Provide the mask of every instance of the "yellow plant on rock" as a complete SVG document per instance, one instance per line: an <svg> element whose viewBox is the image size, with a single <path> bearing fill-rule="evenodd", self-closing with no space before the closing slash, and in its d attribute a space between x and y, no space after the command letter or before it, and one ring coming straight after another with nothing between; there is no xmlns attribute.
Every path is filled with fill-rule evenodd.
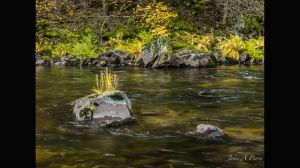
<svg viewBox="0 0 300 168"><path fill-rule="evenodd" d="M112 74L110 70L106 67L104 72L101 71L100 74L100 78L97 73L96 76L96 85L93 87L92 92L96 93L96 94L100 95L106 92L111 91L117 90L118 84L118 78L116 74Z"/></svg>
<svg viewBox="0 0 300 168"><path fill-rule="evenodd" d="M141 27L148 28L151 33L156 37L162 36L165 37L169 36L169 32L168 29L172 20L172 19L177 17L177 14L171 10L168 6L161 2L156 3L154 2L145 6L137 5L136 9L135 10L135 14L139 20L139 22Z"/></svg>

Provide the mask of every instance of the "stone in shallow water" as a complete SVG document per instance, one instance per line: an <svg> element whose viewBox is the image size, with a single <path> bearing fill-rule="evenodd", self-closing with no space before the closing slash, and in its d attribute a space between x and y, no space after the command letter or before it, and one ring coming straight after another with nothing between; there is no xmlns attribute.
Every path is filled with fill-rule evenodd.
<svg viewBox="0 0 300 168"><path fill-rule="evenodd" d="M39 58L38 60L37 58L36 65L37 66L49 66L50 62L46 59Z"/></svg>
<svg viewBox="0 0 300 168"><path fill-rule="evenodd" d="M196 51L192 50L185 50L175 54L171 60L168 66L169 67L189 67L193 68L202 67L212 67L216 66L216 60L208 53L197 53Z"/></svg>
<svg viewBox="0 0 300 168"><path fill-rule="evenodd" d="M160 114L156 112L141 112L142 115L147 116L158 116Z"/></svg>
<svg viewBox="0 0 300 168"><path fill-rule="evenodd" d="M199 96L203 98L215 99L224 100L235 99L241 97L237 94L234 94L238 91L231 89L213 89L211 90L203 90L198 93Z"/></svg>
<svg viewBox="0 0 300 168"><path fill-rule="evenodd" d="M211 125L199 124L199 126L198 124L195 132L189 132L185 134L187 135L197 137L205 139L214 139L224 136L224 134L223 130L215 126Z"/></svg>
<svg viewBox="0 0 300 168"><path fill-rule="evenodd" d="M75 115L77 120L81 121L86 120L92 120L98 123L100 127L116 126L120 125L124 123L130 122L134 120L134 118L132 115L132 111L131 102L128 98L125 92L119 91L115 91L111 92L107 92L97 97L94 93L85 97L79 99L74 102L73 112ZM91 107L94 106L94 109L92 113Z"/></svg>

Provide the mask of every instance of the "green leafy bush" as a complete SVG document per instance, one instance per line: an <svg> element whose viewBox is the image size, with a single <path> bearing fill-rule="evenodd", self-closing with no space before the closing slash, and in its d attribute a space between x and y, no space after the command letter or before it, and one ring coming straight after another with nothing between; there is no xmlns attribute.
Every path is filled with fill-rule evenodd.
<svg viewBox="0 0 300 168"><path fill-rule="evenodd" d="M96 52L97 46L96 48L96 43L97 41L96 37L91 34L91 30L89 29L85 29L84 33L83 33L82 37L79 41L74 44L71 50L71 54L77 57L82 57L80 58L86 59L91 57L95 57L97 53Z"/></svg>
<svg viewBox="0 0 300 168"><path fill-rule="evenodd" d="M263 25L263 18L251 17L243 17L242 19L244 22L244 26L241 31L243 34L250 35L248 34L255 35L262 35L263 33L264 28Z"/></svg>
<svg viewBox="0 0 300 168"><path fill-rule="evenodd" d="M64 44L65 43L61 43L57 45L56 46L52 51L52 55L55 57L60 57L65 56L71 52L72 46L72 45L68 43Z"/></svg>
<svg viewBox="0 0 300 168"><path fill-rule="evenodd" d="M216 48L219 49L222 55L222 57L224 57L226 56L234 60L239 60L239 54L242 49L244 49L245 44L244 43L241 37L240 37L236 35L231 35L230 38L217 38L218 42Z"/></svg>
<svg viewBox="0 0 300 168"><path fill-rule="evenodd" d="M71 51L71 54L77 57L80 57L86 59L91 57L95 57L96 55L95 51L95 47L93 45L86 43L76 43L73 47Z"/></svg>
<svg viewBox="0 0 300 168"><path fill-rule="evenodd" d="M205 35L199 35L194 33L190 33L185 31L180 32L174 33L173 42L174 49L187 48L192 49L203 52L211 52L211 44L214 38L213 35L209 34Z"/></svg>
<svg viewBox="0 0 300 168"><path fill-rule="evenodd" d="M122 42L115 46L115 49L120 50L126 51L132 54L135 58L136 59L141 53L144 46L143 42L137 39L132 39L134 40L127 40Z"/></svg>
<svg viewBox="0 0 300 168"><path fill-rule="evenodd" d="M248 54L250 58L250 62L257 61L264 61L264 38L262 36L257 39L251 39L245 42L245 45L244 52Z"/></svg>
<svg viewBox="0 0 300 168"><path fill-rule="evenodd" d="M140 32L139 32L137 36L138 36L139 40L141 40L143 44L147 44L151 42L152 42L153 38L153 37L150 32L144 30Z"/></svg>
<svg viewBox="0 0 300 168"><path fill-rule="evenodd" d="M145 46L153 41L153 37L150 32L142 30L139 34L138 32L137 38L132 39L128 39L124 40L123 37L124 34L121 31L116 34L115 37L110 38L108 42L106 44L112 49L120 50L125 51L132 54L135 58L135 59L140 55L142 51Z"/></svg>

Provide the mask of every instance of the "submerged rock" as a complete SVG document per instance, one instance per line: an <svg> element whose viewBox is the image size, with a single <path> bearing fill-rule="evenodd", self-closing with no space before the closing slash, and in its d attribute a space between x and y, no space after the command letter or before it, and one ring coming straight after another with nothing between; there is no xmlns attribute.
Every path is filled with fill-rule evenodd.
<svg viewBox="0 0 300 168"><path fill-rule="evenodd" d="M216 94L210 91L206 91L204 90L202 91L201 91L197 94L201 97L210 98L219 98L221 97Z"/></svg>
<svg viewBox="0 0 300 168"><path fill-rule="evenodd" d="M234 89L214 89L210 90L205 90L199 91L198 95L203 98L215 99L224 100L235 99L240 97L237 93L238 91Z"/></svg>
<svg viewBox="0 0 300 168"><path fill-rule="evenodd" d="M81 121L86 120L92 120L97 122L101 127L116 126L120 125L124 123L130 122L134 120L134 118L132 115L132 111L131 102L128 98L125 92L119 91L114 91L110 92L107 92L99 96L92 94L88 96L79 99L74 102L73 112L77 120Z"/></svg>
<svg viewBox="0 0 300 168"><path fill-rule="evenodd" d="M186 135L200 138L205 139L214 139L224 136L224 134L223 130L215 126L211 125L200 124L198 125L197 126L196 131L192 132L190 132L186 133Z"/></svg>

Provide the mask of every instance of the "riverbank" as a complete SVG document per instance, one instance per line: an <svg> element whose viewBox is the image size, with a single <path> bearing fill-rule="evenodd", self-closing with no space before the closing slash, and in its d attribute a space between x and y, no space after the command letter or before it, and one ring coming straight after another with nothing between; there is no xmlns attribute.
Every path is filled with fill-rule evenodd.
<svg viewBox="0 0 300 168"><path fill-rule="evenodd" d="M263 1L247 1L230 3L224 8L224 2L196 1L189 1L188 3L164 1L137 1L130 3L122 1L106 1L100 4L93 1L88 6L81 8L71 1L60 3L46 0L37 3L36 42L36 64L47 66L51 65L58 66L107 66L132 65L153 68L201 67L209 67L224 64L261 64L264 60L264 38ZM108 58L109 52L119 50L127 54L116 59ZM125 60L128 54L130 58Z"/></svg>
<svg viewBox="0 0 300 168"><path fill-rule="evenodd" d="M111 67L122 66L136 66L148 68L193 68L214 67L218 65L232 65L236 64L251 65L260 65L264 63L261 61L257 61L251 62L250 57L246 54L239 56L239 60L235 60L228 57L221 57L219 52L210 53L200 52L193 50L183 50L173 55L156 55L143 53L136 61L133 56L129 53L123 51L117 50L113 50L93 58L83 59L79 57L71 56L66 56L51 58L36 57L36 66L80 66L99 67L103 67L107 66Z"/></svg>

